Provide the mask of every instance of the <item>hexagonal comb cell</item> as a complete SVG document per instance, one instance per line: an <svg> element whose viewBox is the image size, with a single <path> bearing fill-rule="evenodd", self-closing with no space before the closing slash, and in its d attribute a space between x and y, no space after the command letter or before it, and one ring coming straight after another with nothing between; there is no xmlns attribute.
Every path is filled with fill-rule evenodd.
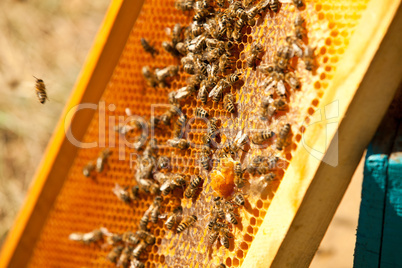
<svg viewBox="0 0 402 268"><path fill-rule="evenodd" d="M150 225L150 231L156 238L155 245L148 247L143 257L146 267L193 267L194 262L200 267L214 267L221 263L234 267L241 266L283 175L301 138L305 118L313 114L338 65L361 14L365 10L367 1L322 1L306 1L305 7L299 10L292 4L279 4L278 13L269 11L257 16L255 25L244 27L243 36L236 45L234 71L242 75L241 82L229 87L226 93L234 95L235 113L229 113L222 102L217 103L210 100L204 105L194 94L181 103L181 110L190 120L187 136L192 146L186 150L173 149L168 146L161 147L157 155L172 158L170 172L192 176L200 174L203 178L202 188L193 198L181 200L183 218L189 215L197 215L197 221L189 228L178 234L167 229L162 220ZM154 200L154 195L140 193L139 198L128 205L118 199L112 191L116 184L130 188L136 184L133 178L136 168L134 162L137 150L117 146L111 149L106 169L93 180L83 177L82 168L99 154L100 148L80 150L36 244L29 267L85 267L90 266L113 267L106 257L111 248L101 243L88 245L78 244L67 239L72 232L86 232L102 227L113 233L135 232L142 217ZM189 76L181 68L178 75L172 78L166 88L150 87L143 78L142 69L146 65L153 70L180 64L180 60L165 51L160 44L172 38L166 34L166 28L173 29L175 24L188 25L192 22L193 13L189 10L183 13L175 8L175 2L171 0L146 0L101 100L105 103L107 119L114 115L115 121L106 121L106 131L99 133L99 114L95 113L83 142L95 141L101 135L107 144L119 140L113 129L119 116L126 116L126 107L134 114L149 120L152 114L161 115L169 102L168 94L186 86ZM238 224L230 226L232 236L229 240L230 245L227 250L219 241L210 246L208 240L209 232L204 231L211 217L216 194L211 186L211 178L199 162L203 133L209 124L193 117L197 107L203 107L211 117L219 119L219 145L234 141L240 131L251 130L248 136L257 135L256 130L270 129L276 134L261 144L248 143L235 157L244 168L249 167L257 156L265 157L269 170L276 174L271 179L260 166L253 172L245 171L245 186L240 189L233 188L233 192L243 192L246 200L245 204L234 209ZM304 19L305 36L304 41L314 52L314 70L308 71L302 58L294 57L290 63L292 71L299 78L301 86L294 89L287 86L283 96L287 104L285 110L280 110L268 120L263 120L258 116L261 100L273 94L276 100L279 93L265 89L267 76L258 71L258 66L273 64L279 48L286 43L286 37L295 31L294 20L300 14ZM172 138L173 127L155 131L155 138L162 144ZM289 134L283 150L277 150L280 132L289 123ZM248 62L255 44L260 44L262 52L257 54L257 67ZM141 38L147 40L157 51L153 56L142 49ZM174 207L166 197L162 214L171 212ZM219 167L215 151L211 168ZM114 104L116 109L109 109L109 104Z"/></svg>

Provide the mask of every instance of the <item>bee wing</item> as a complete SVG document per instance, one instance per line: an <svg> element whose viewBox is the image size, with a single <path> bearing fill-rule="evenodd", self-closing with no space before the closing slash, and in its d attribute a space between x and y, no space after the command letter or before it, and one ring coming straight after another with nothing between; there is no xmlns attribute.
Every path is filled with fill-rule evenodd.
<svg viewBox="0 0 402 268"><path fill-rule="evenodd" d="M219 94L220 90L221 90L222 84L223 83L219 82L210 92L208 96L209 97L215 96L215 95ZM219 80L221 81L223 80Z"/></svg>
<svg viewBox="0 0 402 268"><path fill-rule="evenodd" d="M184 87L183 87L176 91L175 95L175 99L178 100L180 100L187 97L192 93L189 91L187 86L186 86Z"/></svg>
<svg viewBox="0 0 402 268"><path fill-rule="evenodd" d="M83 234L81 233L71 233L69 236L69 240L76 241L82 241L83 237Z"/></svg>
<svg viewBox="0 0 402 268"><path fill-rule="evenodd" d="M294 43L292 43L292 48L294 52L295 55L300 58L303 56L303 51L298 44Z"/></svg>
<svg viewBox="0 0 402 268"><path fill-rule="evenodd" d="M116 196L119 196L121 191L124 190L120 185L116 183L114 189L113 187L112 191Z"/></svg>
<svg viewBox="0 0 402 268"><path fill-rule="evenodd" d="M265 89L265 93L270 94L268 93L272 90L271 89L276 87L277 86L277 82L274 80L272 80L271 83L269 83Z"/></svg>
<svg viewBox="0 0 402 268"><path fill-rule="evenodd" d="M284 3L293 3L293 1L291 0L279 0L279 2Z"/></svg>
<svg viewBox="0 0 402 268"><path fill-rule="evenodd" d="M277 88L278 92L282 95L285 95L286 93L286 89L282 79L280 80L279 80L277 84Z"/></svg>

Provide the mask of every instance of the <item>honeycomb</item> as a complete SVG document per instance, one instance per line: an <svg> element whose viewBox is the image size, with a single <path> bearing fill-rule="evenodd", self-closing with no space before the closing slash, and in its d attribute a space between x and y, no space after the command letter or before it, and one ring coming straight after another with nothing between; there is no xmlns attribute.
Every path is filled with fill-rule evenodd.
<svg viewBox="0 0 402 268"><path fill-rule="evenodd" d="M147 250L146 267L214 267L220 263L230 267L240 267L265 215L280 181L276 181L260 192L255 185L258 178L245 173L245 177L251 182L242 189L247 201L244 207L236 209L240 223L233 227L229 250L217 243L212 246L208 245L208 233L206 227L211 210L214 193L208 173L201 168L198 160L202 136L207 126L202 120L192 120L195 108L202 105L212 117L221 118L220 130L222 141L234 139L240 130L272 129L276 134L285 123L291 123L291 144L282 151L275 151L275 138L264 147L251 145L247 152L241 154L242 165L246 167L255 155L277 155L280 159L276 171L278 178L282 177L300 142L304 130L330 83L357 24L367 5L368 0L339 0L306 1L306 7L298 11L292 4L282 4L278 13L268 13L258 19L255 27L245 27L245 33L239 47L239 56L235 66L243 75L242 82L233 86L229 91L236 97L237 115L229 114L220 103L209 102L206 106L191 96L182 105L182 110L190 120L187 138L192 144L191 148L183 151L165 146L160 147L157 154L173 158L171 172L190 175L201 174L205 179L202 190L196 200L182 199L183 215L197 215L198 221L191 227L180 234L167 230L162 219L150 229L156 237L156 244ZM148 120L153 112L159 116L166 110L166 106L153 106L153 104L169 104L167 93L185 86L188 75L181 73L173 79L169 88L151 88L147 86L141 73L141 68L148 64L152 69L179 64L179 60L164 51L160 44L168 39L166 28L172 28L177 22L188 26L193 16L174 9L174 0L146 0L124 48L119 61L100 101L98 108L87 130L83 142L99 141L99 147L108 147L112 152L104 171L91 180L82 175L82 167L97 157L102 148L80 149L35 246L29 267L115 267L105 258L112 247L99 243L88 245L78 244L68 239L70 232L87 232L100 227L105 227L112 233L122 233L128 230L136 231L140 219L153 201L153 196L144 194L130 206L120 201L112 192L116 183L123 186L135 186L133 176L136 166L134 162L136 151L120 139L114 128L125 116L127 106L135 114ZM317 68L312 72L307 71L301 60L293 65L302 85L300 89L290 92L288 111L279 113L270 121L261 121L256 114L256 108L265 92L260 83L267 77L245 65L252 43L259 42L264 48L261 64L269 64L273 62L274 53L284 42L286 36L293 31L293 21L298 12L305 18L309 46L314 47ZM139 41L142 37L154 44L159 53L154 57L144 52ZM163 144L172 137L172 130L154 131L159 144ZM172 205L166 204L161 213L172 210ZM99 123L101 118L107 118L104 125Z"/></svg>

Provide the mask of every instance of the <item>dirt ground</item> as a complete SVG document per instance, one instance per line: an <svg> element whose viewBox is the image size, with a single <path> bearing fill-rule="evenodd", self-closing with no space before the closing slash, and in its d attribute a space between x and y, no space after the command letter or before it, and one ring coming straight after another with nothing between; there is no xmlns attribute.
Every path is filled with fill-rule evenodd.
<svg viewBox="0 0 402 268"><path fill-rule="evenodd" d="M108 0L87 1L73 0L36 0L32 1L16 0L1 0L0 5L0 63L0 132L0 246L13 222L15 217L22 204L32 178L56 123L66 102L109 4ZM310 267L352 267L353 255L362 181L362 164L360 164L349 188ZM46 105L40 105L33 90L35 80L32 76L41 77L46 83L50 100Z"/></svg>

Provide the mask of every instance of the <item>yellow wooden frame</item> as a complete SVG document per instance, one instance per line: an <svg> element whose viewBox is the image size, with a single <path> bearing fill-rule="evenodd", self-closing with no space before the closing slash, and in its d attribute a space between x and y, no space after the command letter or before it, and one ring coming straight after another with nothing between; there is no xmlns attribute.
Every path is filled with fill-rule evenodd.
<svg viewBox="0 0 402 268"><path fill-rule="evenodd" d="M367 145L372 137L393 97L402 76L402 52L402 16L401 1L385 0L371 0L345 54L342 70L338 70L331 87L327 89L320 102L322 106L338 100L340 120L338 132L333 131L323 136L324 122L312 125L306 128L304 140L322 142L324 138L331 138L326 154L326 158L337 152L339 156L338 167L333 167L313 157L305 150L298 149L275 196L262 224L241 267L303 267L308 266L326 230L349 183L351 177ZM68 141L65 135L65 120L69 111L81 103L94 103L98 102L110 78L141 9L144 0L115 0L110 6L100 31L64 111L33 182L25 203L3 247L0 257L0 267L23 267L28 263L36 241L44 224L49 211L61 188L78 149ZM79 141L83 137L87 129L81 126L88 126L95 112L87 109L79 112L79 117L74 117L67 125Z"/></svg>

